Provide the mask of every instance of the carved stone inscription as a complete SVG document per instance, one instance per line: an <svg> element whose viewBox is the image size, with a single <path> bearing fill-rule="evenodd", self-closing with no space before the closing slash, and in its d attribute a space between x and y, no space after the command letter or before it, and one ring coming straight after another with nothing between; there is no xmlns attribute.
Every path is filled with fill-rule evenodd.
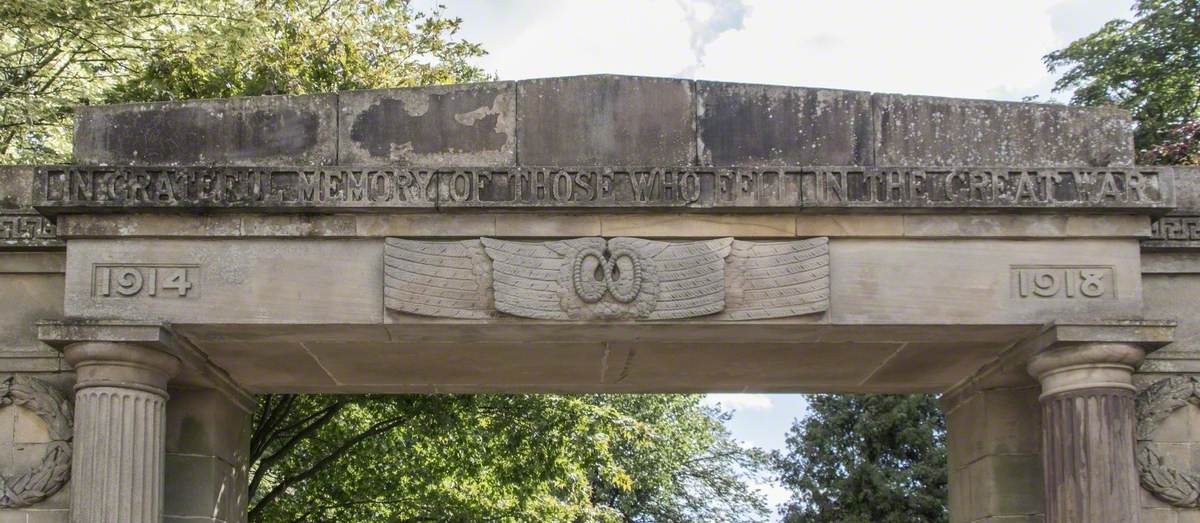
<svg viewBox="0 0 1200 523"><path fill-rule="evenodd" d="M436 172L430 169L307 167L47 167L38 169L35 188L35 206L90 204L106 206L187 207L296 207L317 206L340 207L434 207L436 202Z"/></svg>
<svg viewBox="0 0 1200 523"><path fill-rule="evenodd" d="M1022 299L1097 299L1102 298L1115 299L1113 268L1109 266L1014 266L1011 270L1012 297Z"/></svg>
<svg viewBox="0 0 1200 523"><path fill-rule="evenodd" d="M594 237L541 242L519 242L487 238L454 242L423 241L388 238L385 250L385 301L389 309L413 314L457 318L489 318L501 313L527 318L561 320L611 319L662 320L720 315L719 319L737 320L785 317L827 311L830 285L827 238L777 242L747 242L726 238L689 242L668 242L622 237L609 239Z"/></svg>
<svg viewBox="0 0 1200 523"><path fill-rule="evenodd" d="M585 167L430 168L370 167L124 167L54 166L39 168L34 205L48 211L76 207L244 207L265 208L489 208L837 208L870 207L893 208L1028 208L1032 207L1137 208L1169 208L1173 203L1173 172L1168 168L1057 168L1032 169L995 167L940 168L786 167L771 168Z"/></svg>
<svg viewBox="0 0 1200 523"><path fill-rule="evenodd" d="M199 270L199 265L157 265L135 264L99 264L94 267L94 295L101 298L131 298L135 297L154 298L196 298L200 292L197 286Z"/></svg>

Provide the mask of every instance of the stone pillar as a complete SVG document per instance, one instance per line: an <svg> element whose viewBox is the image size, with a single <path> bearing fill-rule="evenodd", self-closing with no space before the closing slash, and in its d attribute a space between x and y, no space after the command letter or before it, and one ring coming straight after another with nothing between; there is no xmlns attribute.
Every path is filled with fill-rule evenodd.
<svg viewBox="0 0 1200 523"><path fill-rule="evenodd" d="M162 521L165 442L165 407L168 381L179 370L179 360L172 355L136 344L116 342L82 342L68 345L64 351L65 359L75 368L77 375L75 410L75 445L72 480L72 523L157 523Z"/></svg>
<svg viewBox="0 0 1200 523"><path fill-rule="evenodd" d="M1095 342L1066 344L1037 354L1028 365L1028 371L1042 383L1042 456L1045 486L1046 523L1136 523L1140 521L1140 496L1134 458L1135 406L1132 373L1144 357L1144 349L1133 343Z"/></svg>
<svg viewBox="0 0 1200 523"><path fill-rule="evenodd" d="M984 388L966 387L942 395L942 406L947 416L947 431L950 521L954 523L990 522L1023 523L1041 522L1044 509L1040 452L1040 406L1038 402L1038 385L1027 374L1019 382L1000 385L989 383Z"/></svg>
<svg viewBox="0 0 1200 523"><path fill-rule="evenodd" d="M253 415L252 404L248 405L216 389L172 386L167 407L166 430L166 466L164 509L164 523L244 523L247 517L249 462L249 448Z"/></svg>

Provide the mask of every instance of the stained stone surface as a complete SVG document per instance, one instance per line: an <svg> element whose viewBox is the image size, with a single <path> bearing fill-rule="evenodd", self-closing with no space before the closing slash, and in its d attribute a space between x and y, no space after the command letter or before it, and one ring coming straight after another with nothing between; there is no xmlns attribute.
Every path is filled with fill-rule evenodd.
<svg viewBox="0 0 1200 523"><path fill-rule="evenodd" d="M877 131L875 161L877 165L911 165L1000 164L1018 166L1050 165L1133 166L1132 124L1127 112L1113 108L1083 108L1038 104L881 94L873 96L874 119Z"/></svg>
<svg viewBox="0 0 1200 523"><path fill-rule="evenodd" d="M518 158L523 165L658 165L675 166L692 165L695 159L695 123L693 101L694 85L691 81L656 78L598 75L518 81Z"/></svg>
<svg viewBox="0 0 1200 523"><path fill-rule="evenodd" d="M18 475L39 464L46 452L46 447L50 440L49 430L45 422L29 409L12 405L0 408L0 475L11 477Z"/></svg>
<svg viewBox="0 0 1200 523"><path fill-rule="evenodd" d="M516 85L512 82L500 82L416 88L349 92L338 94L340 117L338 132L338 162L346 164L454 165L490 166L515 164Z"/></svg>
<svg viewBox="0 0 1200 523"><path fill-rule="evenodd" d="M611 165L783 165L910 166L914 165L1129 166L1133 161L1132 131L1128 113L1117 109L880 94L837 90L608 75L352 92L316 96L243 98L148 104L82 107L76 112L75 161L80 163L185 165L199 163L325 165L352 163L413 165L428 162L483 166L514 164L534 166Z"/></svg>
<svg viewBox="0 0 1200 523"><path fill-rule="evenodd" d="M850 91L699 81L696 86L699 161L703 165L873 165L873 132L870 93Z"/></svg>
<svg viewBox="0 0 1200 523"><path fill-rule="evenodd" d="M77 162L119 165L239 164L268 162L302 165L324 165L336 162L337 97L333 95L275 96L101 106L77 107L74 138L74 155Z"/></svg>

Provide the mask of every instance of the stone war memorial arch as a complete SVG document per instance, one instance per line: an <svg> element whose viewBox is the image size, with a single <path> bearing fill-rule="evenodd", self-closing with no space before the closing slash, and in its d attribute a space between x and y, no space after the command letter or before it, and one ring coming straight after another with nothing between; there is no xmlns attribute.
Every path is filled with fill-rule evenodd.
<svg viewBox="0 0 1200 523"><path fill-rule="evenodd" d="M245 519L248 430L256 393L700 392L704 391L941 393L948 429L953 522L1200 522L1200 169L1135 165L1130 117L1120 110L667 79L602 75L317 95L83 107L75 113L74 164L3 168L0 184L0 420L7 424L0 434L0 522L236 522Z"/></svg>

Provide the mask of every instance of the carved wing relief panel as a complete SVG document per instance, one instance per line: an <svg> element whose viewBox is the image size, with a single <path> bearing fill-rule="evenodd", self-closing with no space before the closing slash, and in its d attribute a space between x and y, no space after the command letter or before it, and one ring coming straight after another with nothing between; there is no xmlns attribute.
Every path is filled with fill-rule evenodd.
<svg viewBox="0 0 1200 523"><path fill-rule="evenodd" d="M413 314L464 319L493 317L500 313L527 318L561 320L669 320L715 315L714 319L735 320L778 318L826 311L830 300L827 238L776 242L752 242L723 238L699 241L671 242L623 237L609 239L590 237L538 242L511 241L488 238L459 241L422 241L388 238L385 247L385 305L392 310Z"/></svg>

